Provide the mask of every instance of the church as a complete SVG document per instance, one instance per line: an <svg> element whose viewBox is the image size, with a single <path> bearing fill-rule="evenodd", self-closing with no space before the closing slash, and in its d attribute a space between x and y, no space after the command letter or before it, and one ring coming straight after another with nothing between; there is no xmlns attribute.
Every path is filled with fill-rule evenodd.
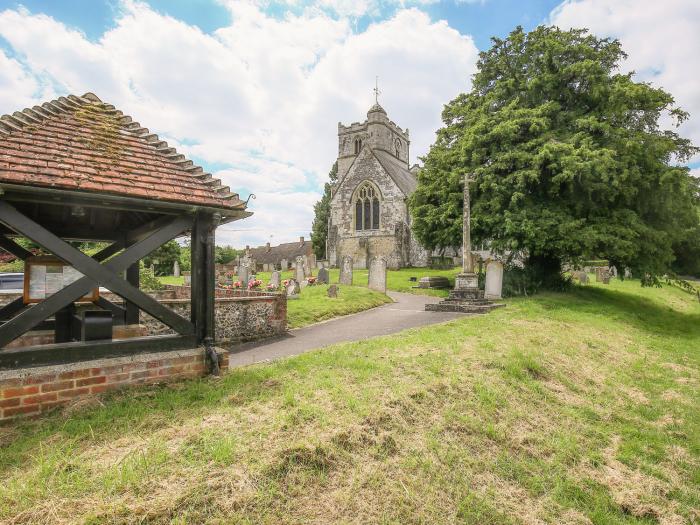
<svg viewBox="0 0 700 525"><path fill-rule="evenodd" d="M409 129L403 130L389 119L385 110L377 102L369 109L365 122L348 125L338 124L338 181L333 185L331 198L327 253L331 266L339 266L344 256L352 256L354 268L366 268L371 258L381 256L386 259L388 268L394 269L411 266L427 266L431 255L415 239L411 230L411 219L408 207L408 199L417 186L417 165L409 169Z"/></svg>

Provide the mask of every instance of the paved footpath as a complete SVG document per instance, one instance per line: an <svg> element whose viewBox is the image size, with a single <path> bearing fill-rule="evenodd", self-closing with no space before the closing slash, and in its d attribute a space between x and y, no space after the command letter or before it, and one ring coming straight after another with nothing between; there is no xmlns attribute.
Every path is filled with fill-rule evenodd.
<svg viewBox="0 0 700 525"><path fill-rule="evenodd" d="M424 304L438 302L442 298L395 292L387 293L395 302L365 311L290 331L287 335L280 338L249 343L233 348L229 358L229 367L240 366L272 360L299 354L336 343L361 340L394 333L410 328L424 326L447 321L468 315L459 313L441 312L425 312Z"/></svg>

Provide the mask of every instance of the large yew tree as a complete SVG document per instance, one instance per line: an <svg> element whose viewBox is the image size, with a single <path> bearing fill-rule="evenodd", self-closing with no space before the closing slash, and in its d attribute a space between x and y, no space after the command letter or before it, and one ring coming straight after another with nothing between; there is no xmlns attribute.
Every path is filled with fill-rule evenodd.
<svg viewBox="0 0 700 525"><path fill-rule="evenodd" d="M688 140L660 127L660 118L670 118L676 126L689 116L675 105L673 97L661 88L632 80L632 73L619 71L625 55L618 41L598 38L583 30L563 31L554 27L540 27L529 33L517 28L505 40L493 39L493 48L481 53L471 91L450 102L442 113L444 125L426 158L417 189L410 200L415 234L424 245L433 249L461 245L462 184L465 173L472 175L472 238L476 243L489 242L494 250L524 255L528 267L543 277L559 275L562 263L575 263L587 257L606 258L619 268L629 267L638 275L652 279L671 268L675 249L688 242L688 236L698 225L699 184L682 164L698 151Z"/></svg>

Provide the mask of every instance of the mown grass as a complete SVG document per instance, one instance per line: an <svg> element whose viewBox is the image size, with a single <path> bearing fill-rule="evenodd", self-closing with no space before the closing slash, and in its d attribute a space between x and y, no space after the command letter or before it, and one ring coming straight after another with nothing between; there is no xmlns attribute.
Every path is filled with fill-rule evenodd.
<svg viewBox="0 0 700 525"><path fill-rule="evenodd" d="M511 523L680 524L700 521L700 306L696 298L675 288L643 289L634 281L614 281L608 286L593 284L565 293L506 300L508 306L483 317L471 317L391 336L335 346L274 363L235 369L220 379L205 379L108 395L89 406L63 411L44 419L0 427L0 521L15 523Z"/></svg>
<svg viewBox="0 0 700 525"><path fill-rule="evenodd" d="M376 307L391 302L391 299L384 294L359 286L340 286L337 298L329 298L327 295L328 285L316 285L303 288L298 299L290 299L287 303L287 310L288 324L290 328L297 328L336 317L350 314Z"/></svg>

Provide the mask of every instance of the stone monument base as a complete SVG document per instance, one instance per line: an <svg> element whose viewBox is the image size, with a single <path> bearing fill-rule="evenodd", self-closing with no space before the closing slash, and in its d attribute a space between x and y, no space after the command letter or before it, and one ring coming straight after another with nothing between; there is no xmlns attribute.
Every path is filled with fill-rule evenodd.
<svg viewBox="0 0 700 525"><path fill-rule="evenodd" d="M505 304L499 303L494 303L488 299L484 299L484 291L478 289L478 278L476 274L461 273L457 275L455 283L455 289L450 291L448 298L438 303L425 305L425 311L455 312L483 314L497 308L505 306Z"/></svg>

